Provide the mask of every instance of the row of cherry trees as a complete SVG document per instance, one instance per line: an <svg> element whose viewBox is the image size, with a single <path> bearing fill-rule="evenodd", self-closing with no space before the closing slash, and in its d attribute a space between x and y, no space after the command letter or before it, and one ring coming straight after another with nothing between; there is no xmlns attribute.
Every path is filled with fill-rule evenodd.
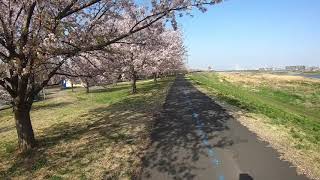
<svg viewBox="0 0 320 180"><path fill-rule="evenodd" d="M119 80L132 80L132 93L137 93L136 82L139 76L145 77L149 77L153 76L155 81L158 76L180 71L184 70L184 60L186 56L186 51L184 47L182 35L179 31L169 28L165 28L165 24L162 20L146 29L142 30L127 38L125 42L116 43L110 46L108 51L101 51L97 52L83 53L78 56L69 59L61 69L58 74L64 75L71 79L71 81L81 81L86 87L88 93L90 86L102 84L111 84L116 82ZM125 32L130 28L129 24L132 24L134 20L128 16L122 20L121 25Z"/></svg>
<svg viewBox="0 0 320 180"><path fill-rule="evenodd" d="M100 79L110 80L119 72L125 71L127 76L131 76L134 80L137 73L148 72L158 73L160 68L166 70L171 65L177 65L182 62L174 60L173 56L168 58L169 51L160 46L166 46L178 55L183 52L175 48L181 45L181 34L166 29L169 21L176 29L176 16L188 15L194 7L204 12L207 5L214 5L221 0L150 0L150 3L141 4L142 1L126 0L0 0L0 66L5 67L0 73L0 86L11 96L20 150L24 151L35 147L36 143L30 117L30 111L35 97L56 75L67 75L71 77L86 77L88 81Z"/></svg>
<svg viewBox="0 0 320 180"><path fill-rule="evenodd" d="M154 27L139 32L130 37L129 43L116 44L111 47L118 49L119 54L116 55L115 59L119 60L121 68L120 72L122 72L122 78L129 79L132 81L132 93L136 93L136 82L139 75L148 76L154 76L156 81L156 77L161 74L165 74L176 71L181 70L184 68L185 49L183 45L181 34L179 31L169 30L164 28L164 25L161 24Z"/></svg>

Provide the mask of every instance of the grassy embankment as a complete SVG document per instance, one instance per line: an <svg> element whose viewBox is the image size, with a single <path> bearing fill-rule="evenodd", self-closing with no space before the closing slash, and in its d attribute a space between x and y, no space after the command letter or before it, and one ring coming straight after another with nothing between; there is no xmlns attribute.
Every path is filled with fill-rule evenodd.
<svg viewBox="0 0 320 180"><path fill-rule="evenodd" d="M165 99L166 93L173 79L160 80L156 85L151 81L138 82L138 93L134 95L130 95L130 84L124 83L106 89L92 90L91 94L86 94L84 89L78 88L75 93L68 90L51 92L48 99L44 101L35 103L31 114L32 121L39 147L36 152L22 155L16 152L17 141L13 118L10 110L0 111L0 179L7 177L16 179L102 179L105 177L112 179L131 179L139 171L141 154L142 155L149 142L149 131L152 124L153 113L159 110Z"/></svg>
<svg viewBox="0 0 320 180"><path fill-rule="evenodd" d="M295 133L295 129L292 129L292 135L302 139L306 139L315 144L320 143L320 82L287 81L287 84L278 84L274 82L267 83L262 81L258 82L245 82L241 81L241 77L238 77L240 81L236 82L237 81L232 82L226 77L220 76L217 74L212 73L208 74L198 73L200 74L194 74L190 76L192 80L195 80L198 84L206 86L213 89L217 94L219 98L231 104L242 108L251 112L261 113L271 118L273 123L278 124L284 124L296 128L305 133Z"/></svg>
<svg viewBox="0 0 320 180"><path fill-rule="evenodd" d="M320 110L320 81L318 80L305 78L297 76L289 76L265 74L253 73L193 73L188 76L193 84L205 90L207 94L227 103L240 108L256 117L265 117L264 120L265 125L261 125L260 121L253 121L249 123L260 123L260 128L270 127L267 134L262 134L267 140L271 136L278 140L283 153L287 153L285 156L296 165L299 167L302 172L308 171L312 177L320 176ZM291 159L290 156L294 157L296 159ZM256 131L261 131L257 127ZM294 150L291 152L284 152Z"/></svg>
<svg viewBox="0 0 320 180"><path fill-rule="evenodd" d="M304 72L304 74L316 75L320 75L320 71L317 71L313 72Z"/></svg>

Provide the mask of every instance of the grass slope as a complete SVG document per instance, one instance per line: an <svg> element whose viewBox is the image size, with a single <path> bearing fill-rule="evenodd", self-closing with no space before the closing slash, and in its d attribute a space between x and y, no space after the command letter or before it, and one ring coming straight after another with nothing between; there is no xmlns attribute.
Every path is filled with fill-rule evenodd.
<svg viewBox="0 0 320 180"><path fill-rule="evenodd" d="M49 98L44 101L35 103L31 112L32 121L39 147L36 151L28 154L21 155L16 153L17 141L13 118L10 110L0 111L0 179L6 178L19 179L125 179L131 179L139 171L141 154L142 155L149 142L149 129L152 124L153 114L160 109L165 99L167 90L173 79L164 79L155 84L151 81L143 81L138 83L138 93L134 95L130 95L130 84L123 83L108 89L97 89L88 94L86 94L84 89L76 89L75 93L69 90L61 91L57 90L49 92Z"/></svg>
<svg viewBox="0 0 320 180"><path fill-rule="evenodd" d="M296 146L299 148L309 148L303 146L310 143L305 144L301 141L307 141L319 147L320 139L320 114L318 110L320 103L320 83L300 83L300 86L307 86L314 89L311 94L305 91L303 92L296 88L293 90L283 88L275 87L271 84L263 84L259 86L253 86L249 84L239 84L230 82L214 73L197 73L189 76L193 83L209 89L216 94L217 97L233 105L237 106L250 112L259 113L263 114L269 117L272 121L271 123L284 125L291 128L291 132L293 137L300 139L301 143ZM304 105L305 102L308 106Z"/></svg>
<svg viewBox="0 0 320 180"><path fill-rule="evenodd" d="M320 81L312 79L295 76L276 75L256 73L193 73L188 75L188 77L192 83L202 91L218 101L226 102L220 104L237 117L238 121L245 126L251 131L257 134L259 138L270 143L270 145L280 152L280 158L290 162L297 167L297 172L305 174L311 179L320 180L320 116L319 112L320 106ZM238 111L240 107L243 111Z"/></svg>

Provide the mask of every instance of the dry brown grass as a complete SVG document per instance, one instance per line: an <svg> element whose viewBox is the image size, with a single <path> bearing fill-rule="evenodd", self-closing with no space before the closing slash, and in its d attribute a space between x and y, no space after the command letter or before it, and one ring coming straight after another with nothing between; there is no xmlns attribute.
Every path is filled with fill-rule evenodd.
<svg viewBox="0 0 320 180"><path fill-rule="evenodd" d="M277 84L300 83L302 82L305 83L320 83L320 80L302 77L302 76L282 75L271 74L263 73L249 73L251 72L244 73L240 73L232 72L230 73L219 73L219 75L220 75L230 82L236 83L240 84L240 83L244 84L257 85L261 85L266 83Z"/></svg>
<svg viewBox="0 0 320 180"><path fill-rule="evenodd" d="M223 80L240 85L247 87L261 87L265 86L267 87L271 87L274 89L280 89L284 88L286 89L302 91L308 93L313 93L315 88L311 87L315 84L319 84L320 80L316 79L308 78L300 76L286 75L281 75L262 73L256 73L244 72L240 73L232 72L230 73L219 73L219 75ZM303 86L300 85L303 84Z"/></svg>

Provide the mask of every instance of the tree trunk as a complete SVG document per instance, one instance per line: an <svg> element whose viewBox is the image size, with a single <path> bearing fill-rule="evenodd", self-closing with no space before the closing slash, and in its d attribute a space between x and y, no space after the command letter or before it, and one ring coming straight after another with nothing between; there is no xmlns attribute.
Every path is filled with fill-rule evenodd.
<svg viewBox="0 0 320 180"><path fill-rule="evenodd" d="M133 94L137 93L136 80L137 82L137 74L135 70L132 75L132 92Z"/></svg>
<svg viewBox="0 0 320 180"><path fill-rule="evenodd" d="M14 115L16 126L17 133L18 135L18 139L19 149L24 152L25 151L29 150L37 145L36 144L36 143L32 126L30 116L31 105L15 105L14 108Z"/></svg>
<svg viewBox="0 0 320 180"><path fill-rule="evenodd" d="M154 81L154 83L157 83L157 73L153 73Z"/></svg>
<svg viewBox="0 0 320 180"><path fill-rule="evenodd" d="M45 88L43 88L42 91L43 96L43 100L47 99L46 98Z"/></svg>
<svg viewBox="0 0 320 180"><path fill-rule="evenodd" d="M89 93L90 91L89 86L89 82L86 82L86 93Z"/></svg>
<svg viewBox="0 0 320 180"><path fill-rule="evenodd" d="M73 93L74 91L74 85L72 81L71 82L71 87Z"/></svg>
<svg viewBox="0 0 320 180"><path fill-rule="evenodd" d="M90 93L90 91L89 86L86 86L86 93Z"/></svg>

